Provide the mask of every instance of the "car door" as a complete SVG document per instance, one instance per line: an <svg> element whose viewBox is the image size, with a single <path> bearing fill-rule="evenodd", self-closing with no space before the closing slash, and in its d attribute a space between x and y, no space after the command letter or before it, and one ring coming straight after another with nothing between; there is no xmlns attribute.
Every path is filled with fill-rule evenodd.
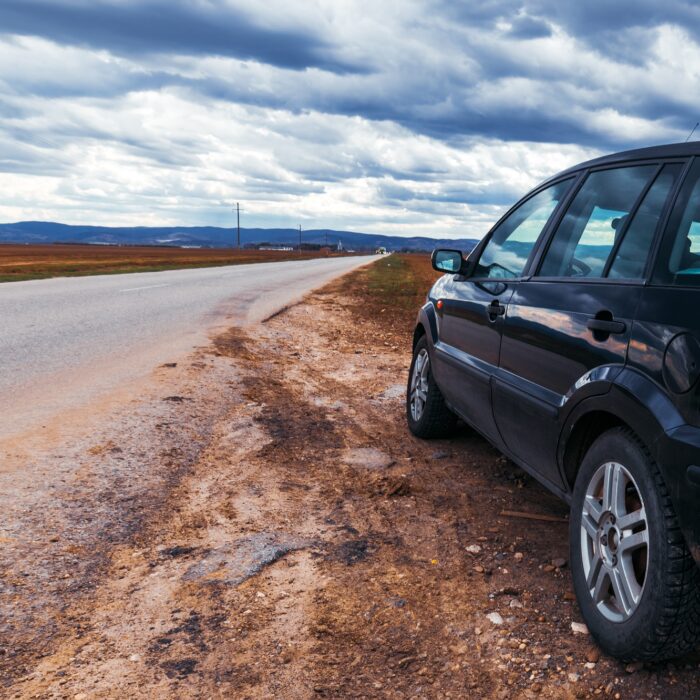
<svg viewBox="0 0 700 700"><path fill-rule="evenodd" d="M504 325L499 370L493 386L494 416L506 448L554 486L564 487L556 459L560 415L566 410L568 400L586 384L587 391L606 391L610 380L625 364L633 319L644 287L645 265L667 201L683 168L681 163L646 163L590 171L586 176L555 229L545 253L532 266L539 272L513 289Z"/></svg>
<svg viewBox="0 0 700 700"><path fill-rule="evenodd" d="M469 423L492 441L501 443L493 417L490 386L491 376L498 366L502 324L508 302L541 234L571 183L570 178L540 189L520 203L495 226L485 243L474 252L478 257L473 274L467 278L456 274L445 283L442 297L437 304L439 339L435 346L434 369L437 382L450 405Z"/></svg>

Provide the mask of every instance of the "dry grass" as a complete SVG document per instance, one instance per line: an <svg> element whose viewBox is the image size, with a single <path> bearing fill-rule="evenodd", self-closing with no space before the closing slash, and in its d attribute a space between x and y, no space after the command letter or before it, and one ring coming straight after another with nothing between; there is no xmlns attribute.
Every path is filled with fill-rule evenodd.
<svg viewBox="0 0 700 700"><path fill-rule="evenodd" d="M355 315L371 321L381 318L383 332L397 337L398 342L406 341L412 334L418 309L424 303L429 290L440 275L432 268L429 254L392 254L370 266L344 278L338 284L339 290L353 300L356 305L353 311Z"/></svg>
<svg viewBox="0 0 700 700"><path fill-rule="evenodd" d="M326 257L326 253L305 251L300 255L298 251L271 251L220 249L186 249L162 247L130 246L62 245L26 245L0 244L0 282L47 278L52 277L155 271L196 267L202 267Z"/></svg>

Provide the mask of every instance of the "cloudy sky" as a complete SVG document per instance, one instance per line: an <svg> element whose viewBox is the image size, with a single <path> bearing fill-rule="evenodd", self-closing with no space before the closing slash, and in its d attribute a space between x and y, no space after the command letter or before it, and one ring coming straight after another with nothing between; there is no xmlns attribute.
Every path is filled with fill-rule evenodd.
<svg viewBox="0 0 700 700"><path fill-rule="evenodd" d="M535 0L524 2L505 0L110 0L0 0L0 221L42 220L113 225L232 225L231 205L241 201L243 225L325 227L403 234L481 236L507 205L539 181L565 167L598 154L631 147L684 140L700 116L700 11L691 2L647 0Z"/></svg>

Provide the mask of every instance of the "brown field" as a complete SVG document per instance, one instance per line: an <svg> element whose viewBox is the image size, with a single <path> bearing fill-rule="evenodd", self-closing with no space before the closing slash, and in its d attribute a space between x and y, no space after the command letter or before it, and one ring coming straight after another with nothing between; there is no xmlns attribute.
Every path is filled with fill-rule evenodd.
<svg viewBox="0 0 700 700"><path fill-rule="evenodd" d="M187 249L151 246L48 245L30 245L0 244L0 282L47 278L51 277L155 271L196 267L202 267L324 257L337 254L321 251L269 251L226 249Z"/></svg>

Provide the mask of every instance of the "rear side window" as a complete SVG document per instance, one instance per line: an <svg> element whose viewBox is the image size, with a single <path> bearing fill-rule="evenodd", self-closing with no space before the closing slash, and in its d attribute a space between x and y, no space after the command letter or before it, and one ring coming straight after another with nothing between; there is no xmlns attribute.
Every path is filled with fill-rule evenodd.
<svg viewBox="0 0 700 700"><path fill-rule="evenodd" d="M645 165L604 170L590 173L574 198L554 235L539 272L540 276L557 277L597 278L602 277L609 259L626 226L628 215L658 169L658 165Z"/></svg>
<svg viewBox="0 0 700 700"><path fill-rule="evenodd" d="M520 277L535 245L561 198L565 195L573 180L568 179L548 187L528 199L504 219L493 232L480 257L474 276L483 278L508 279Z"/></svg>
<svg viewBox="0 0 700 700"><path fill-rule="evenodd" d="M614 278L638 279L643 277L656 230L664 211L666 202L683 168L681 163L665 165L646 194L625 231L611 265L608 276ZM700 238L698 238L698 248L700 248ZM700 225L697 232L700 234Z"/></svg>
<svg viewBox="0 0 700 700"><path fill-rule="evenodd" d="M685 180L671 215L664 240L657 262L657 268L654 281L658 283L700 287L700 162L696 161Z"/></svg>

